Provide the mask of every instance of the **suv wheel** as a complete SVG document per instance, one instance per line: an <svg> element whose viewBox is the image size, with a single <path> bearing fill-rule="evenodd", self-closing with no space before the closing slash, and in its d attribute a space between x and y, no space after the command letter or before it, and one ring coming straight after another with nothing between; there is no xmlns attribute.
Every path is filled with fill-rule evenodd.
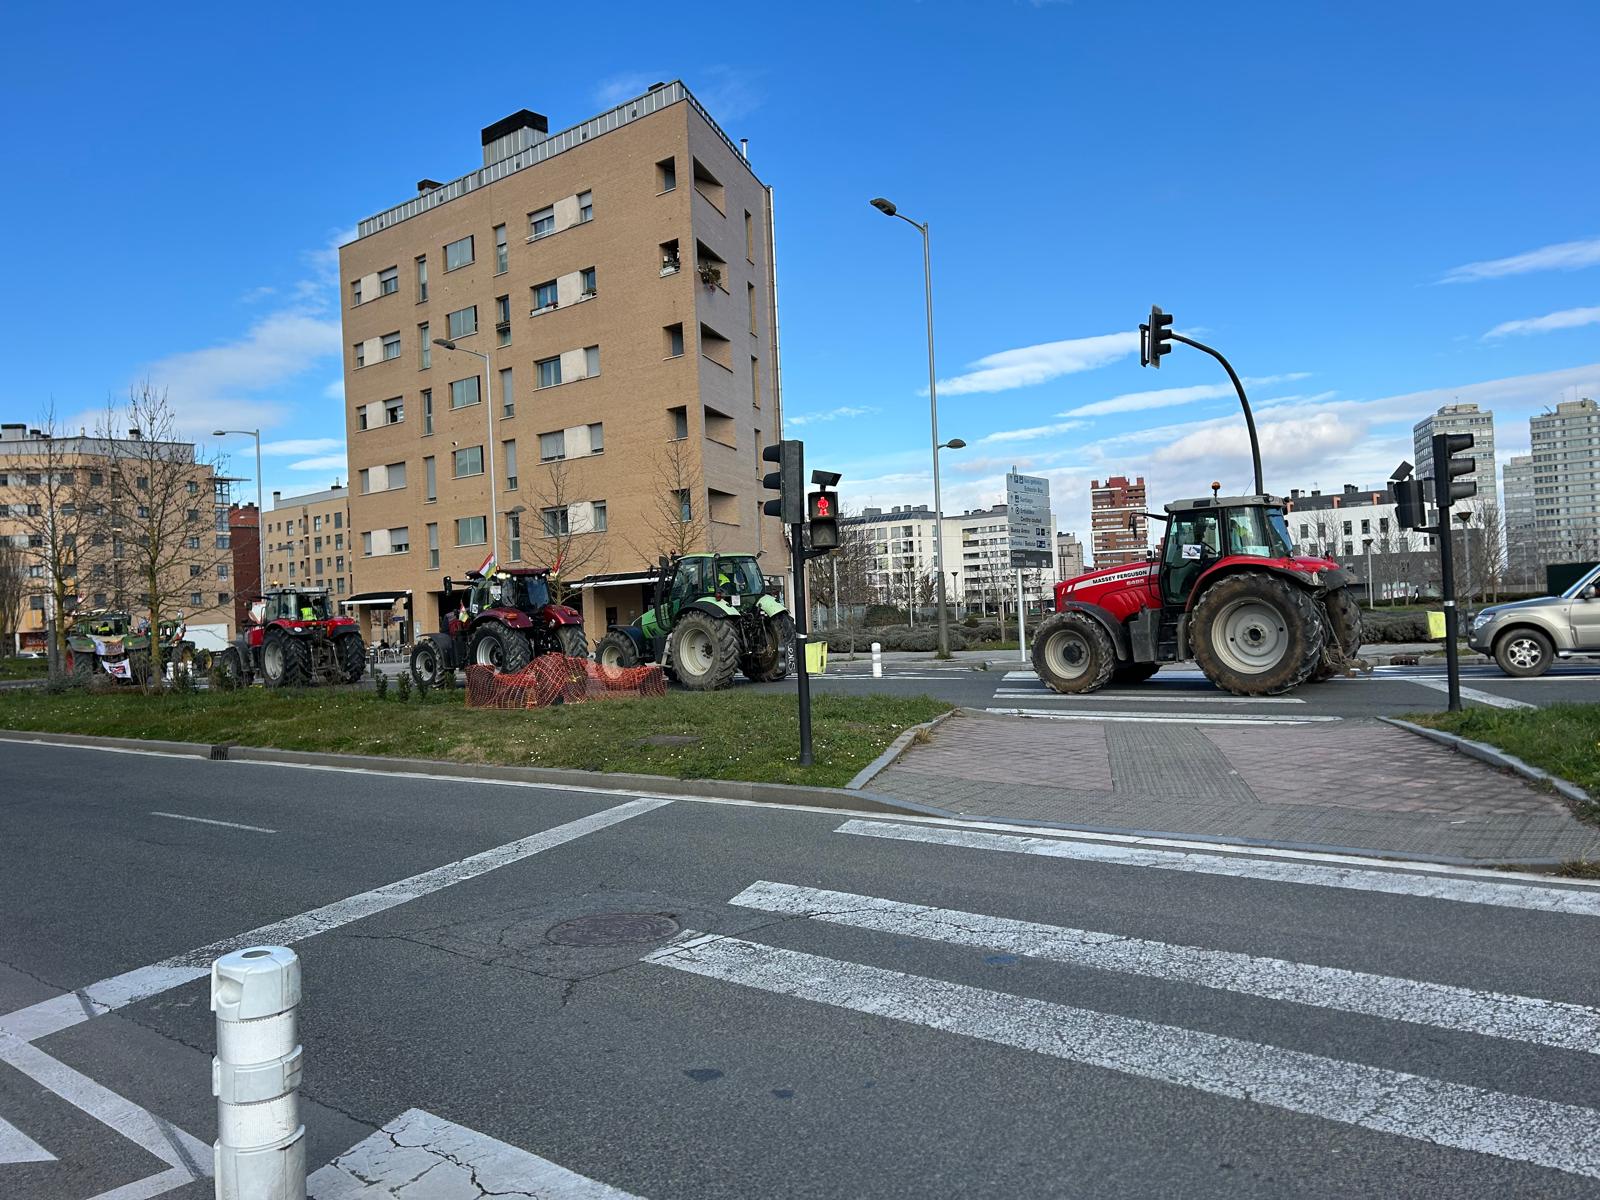
<svg viewBox="0 0 1600 1200"><path fill-rule="evenodd" d="M1554 646L1548 636L1535 629L1519 629L1502 636L1495 645L1494 656L1501 669L1509 675L1519 677L1532 677L1544 674L1549 668L1554 657Z"/></svg>

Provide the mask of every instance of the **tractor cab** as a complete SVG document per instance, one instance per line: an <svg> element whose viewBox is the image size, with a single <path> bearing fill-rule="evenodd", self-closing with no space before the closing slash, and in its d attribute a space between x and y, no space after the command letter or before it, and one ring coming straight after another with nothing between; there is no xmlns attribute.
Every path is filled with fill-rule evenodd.
<svg viewBox="0 0 1600 1200"><path fill-rule="evenodd" d="M1269 495L1227 497L1213 497L1169 503L1165 506L1167 527L1160 554L1159 589L1163 609L1185 610L1198 580L1225 559L1246 558L1284 561L1296 557L1280 502Z"/></svg>
<svg viewBox="0 0 1600 1200"><path fill-rule="evenodd" d="M263 597L264 605L260 622L265 625L280 621L291 622L311 621L324 622L334 619L327 590L288 589L268 593Z"/></svg>
<svg viewBox="0 0 1600 1200"><path fill-rule="evenodd" d="M766 594L765 581L755 557L751 555L692 554L671 561L661 560L652 603L656 628L668 630L681 609L704 596L738 607Z"/></svg>
<svg viewBox="0 0 1600 1200"><path fill-rule="evenodd" d="M69 636L90 637L127 636L132 630L131 615L126 612L101 610L79 614L74 621L69 631Z"/></svg>
<svg viewBox="0 0 1600 1200"><path fill-rule="evenodd" d="M461 605L465 606L468 620L481 614L497 609L513 610L530 615L537 614L551 603L547 569L496 570L486 575L471 571L467 574L465 593L457 606L457 620ZM446 578L446 596L453 595L454 582Z"/></svg>

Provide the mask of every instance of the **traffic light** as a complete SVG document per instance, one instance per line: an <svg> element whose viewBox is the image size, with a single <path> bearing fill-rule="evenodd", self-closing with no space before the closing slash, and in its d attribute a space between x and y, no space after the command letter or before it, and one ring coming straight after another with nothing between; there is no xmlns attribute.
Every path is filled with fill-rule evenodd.
<svg viewBox="0 0 1600 1200"><path fill-rule="evenodd" d="M1148 324L1141 324L1141 365L1160 368L1160 358L1171 352L1172 346L1171 328L1174 318L1153 304Z"/></svg>
<svg viewBox="0 0 1600 1200"><path fill-rule="evenodd" d="M820 550L837 548L840 544L837 517L837 494L826 491L814 491L808 494L809 543L812 549Z"/></svg>
<svg viewBox="0 0 1600 1200"><path fill-rule="evenodd" d="M785 525L797 525L805 522L805 503L803 457L803 443L799 440L786 439L763 448L762 461L779 464L779 470L767 473L763 478L763 487L780 492L780 498L766 500L763 505L763 513L779 517Z"/></svg>
<svg viewBox="0 0 1600 1200"><path fill-rule="evenodd" d="M1469 433L1454 434L1436 434L1433 438L1433 455L1438 498L1437 503L1441 511L1447 510L1454 501L1471 498L1478 493L1474 482L1455 482L1457 477L1472 473L1477 465L1471 457L1455 458L1458 453L1471 450L1474 445L1474 436Z"/></svg>
<svg viewBox="0 0 1600 1200"><path fill-rule="evenodd" d="M1425 529L1428 523L1423 480L1415 479L1392 481L1391 486L1395 500L1397 524L1403 529L1416 530Z"/></svg>

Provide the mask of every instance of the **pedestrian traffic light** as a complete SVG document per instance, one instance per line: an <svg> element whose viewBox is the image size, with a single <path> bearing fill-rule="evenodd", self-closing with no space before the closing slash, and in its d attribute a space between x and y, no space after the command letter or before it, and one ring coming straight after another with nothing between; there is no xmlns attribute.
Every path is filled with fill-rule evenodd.
<svg viewBox="0 0 1600 1200"><path fill-rule="evenodd" d="M786 439L763 448L762 461L779 464L779 470L768 473L763 477L763 488L779 491L779 499L767 499L763 505L763 513L780 517L785 525L799 525L805 522L805 503L803 457L803 443L799 440Z"/></svg>
<svg viewBox="0 0 1600 1200"><path fill-rule="evenodd" d="M1458 477L1473 473L1477 463L1469 456L1457 459L1456 454L1471 450L1474 445L1474 435L1467 433L1435 434L1432 442L1437 495L1436 502L1443 515L1454 501L1471 498L1478 493L1475 482L1454 482Z"/></svg>
<svg viewBox="0 0 1600 1200"><path fill-rule="evenodd" d="M836 549L840 544L837 517L837 494L826 491L813 491L808 496L809 544L813 550Z"/></svg>
<svg viewBox="0 0 1600 1200"><path fill-rule="evenodd" d="M1158 306L1152 306L1149 322L1140 326L1141 338L1141 365L1160 368L1160 358L1172 351L1172 316L1163 312Z"/></svg>
<svg viewBox="0 0 1600 1200"><path fill-rule="evenodd" d="M1397 524L1403 529L1419 530L1427 528L1426 502L1423 481L1416 479L1391 481L1391 488L1395 499Z"/></svg>

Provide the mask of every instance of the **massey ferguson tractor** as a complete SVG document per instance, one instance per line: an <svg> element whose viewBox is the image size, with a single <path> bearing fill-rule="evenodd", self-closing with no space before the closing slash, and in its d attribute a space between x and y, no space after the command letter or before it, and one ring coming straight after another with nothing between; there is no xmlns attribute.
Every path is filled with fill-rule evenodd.
<svg viewBox="0 0 1600 1200"><path fill-rule="evenodd" d="M1228 362L1215 350L1170 331L1171 316L1154 307L1144 334L1141 363L1158 367L1172 340L1193 346L1221 361L1235 384L1244 412L1253 457L1255 490L1243 496L1214 495L1165 504L1165 515L1145 514L1167 525L1159 554L1147 562L1103 568L1055 585L1055 613L1043 622L1033 639L1032 662L1039 677L1058 693L1091 693L1110 682L1135 683L1152 677L1161 664L1193 659L1210 681L1237 696L1272 695L1349 670L1361 643L1360 611L1350 591L1352 576L1331 559L1298 554L1290 538L1281 501L1265 493L1256 430L1242 385Z"/></svg>
<svg viewBox="0 0 1600 1200"><path fill-rule="evenodd" d="M301 687L316 684L357 684L366 671L366 648L354 619L334 615L327 589L286 589L267 592L252 608L255 624L238 635L232 644L214 656L214 666L238 686L247 686L258 676L268 687Z"/></svg>
<svg viewBox="0 0 1600 1200"><path fill-rule="evenodd" d="M487 576L469 571L466 589L457 594L453 581L446 576L443 586L447 597L459 596L459 604L448 614L443 631L419 638L412 652L410 668L414 682L421 688L440 686L451 672L471 664L488 665L503 673L521 672L536 655L557 653L586 659L589 648L578 610L551 602L547 569L492 570Z"/></svg>

